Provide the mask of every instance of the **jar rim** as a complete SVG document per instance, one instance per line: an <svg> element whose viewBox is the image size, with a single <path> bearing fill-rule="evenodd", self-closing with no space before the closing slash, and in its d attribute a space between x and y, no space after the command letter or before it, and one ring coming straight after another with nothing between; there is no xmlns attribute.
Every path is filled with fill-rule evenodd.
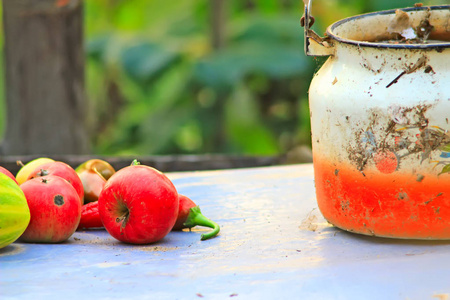
<svg viewBox="0 0 450 300"><path fill-rule="evenodd" d="M435 49L441 52L443 49L450 48L450 41L448 42L432 43L432 42L424 44L416 43L407 44L405 43L401 44L401 43L396 44L379 42L361 41L354 39L347 38L340 36L335 33L335 30L339 27L347 23L352 21L356 21L365 18L372 17L380 15L391 15L396 13L397 9L388 10L380 11L357 15L347 18L341 20L334 23L328 27L326 32L329 37L338 42L347 44L356 45L359 47L386 48L397 49ZM402 8L401 10L405 12L411 12L428 10L432 11L441 10L450 10L450 5L438 5L434 6L428 6L416 7Z"/></svg>

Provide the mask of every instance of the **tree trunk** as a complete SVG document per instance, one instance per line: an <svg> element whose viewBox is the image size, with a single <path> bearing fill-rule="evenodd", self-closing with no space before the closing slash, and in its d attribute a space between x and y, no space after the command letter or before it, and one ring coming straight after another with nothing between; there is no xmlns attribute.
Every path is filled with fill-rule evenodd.
<svg viewBox="0 0 450 300"><path fill-rule="evenodd" d="M3 155L54 154L83 154L88 152L88 138L86 128L86 102L84 86L83 12L82 0L3 0L3 13L5 40L5 78L7 113L7 119L5 135L1 150Z"/></svg>
<svg viewBox="0 0 450 300"><path fill-rule="evenodd" d="M212 49L217 52L224 48L226 41L225 37L226 15L225 16L226 8L226 0L210 0L210 14L211 36L211 43ZM220 152L226 152L226 132L224 114L225 104L229 93L223 91L219 91L216 96L216 104L214 108L216 121L215 135L213 141L213 149L217 149Z"/></svg>
<svg viewBox="0 0 450 300"><path fill-rule="evenodd" d="M226 6L225 8L226 3L225 0L212 0L211 3L211 43L214 50L219 50L225 46L225 20L226 16L225 12Z"/></svg>

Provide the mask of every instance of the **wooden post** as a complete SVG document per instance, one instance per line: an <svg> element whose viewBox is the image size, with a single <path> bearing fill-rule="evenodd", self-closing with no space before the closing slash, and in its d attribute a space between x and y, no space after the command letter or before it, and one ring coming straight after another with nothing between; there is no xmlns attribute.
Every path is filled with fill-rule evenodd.
<svg viewBox="0 0 450 300"><path fill-rule="evenodd" d="M5 136L1 149L2 155L55 154L82 154L88 152L88 138L86 128L86 102L84 86L83 12L83 0L3 0L3 13L5 40L5 79L7 114L7 120Z"/></svg>

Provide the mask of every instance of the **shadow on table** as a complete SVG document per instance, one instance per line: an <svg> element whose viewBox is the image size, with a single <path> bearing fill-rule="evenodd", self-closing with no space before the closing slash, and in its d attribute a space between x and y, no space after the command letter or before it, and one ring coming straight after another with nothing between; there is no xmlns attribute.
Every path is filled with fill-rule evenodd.
<svg viewBox="0 0 450 300"><path fill-rule="evenodd" d="M2 256L6 256L13 255L17 254L25 250L23 248L20 244L13 243L1 249L0 250L0 257Z"/></svg>
<svg viewBox="0 0 450 300"><path fill-rule="evenodd" d="M339 231L335 231L339 234L345 236L345 238L364 243L373 244L405 245L418 246L427 246L446 245L450 245L450 240L434 240L412 239L406 239L392 238L372 236L354 233L343 230L336 228Z"/></svg>

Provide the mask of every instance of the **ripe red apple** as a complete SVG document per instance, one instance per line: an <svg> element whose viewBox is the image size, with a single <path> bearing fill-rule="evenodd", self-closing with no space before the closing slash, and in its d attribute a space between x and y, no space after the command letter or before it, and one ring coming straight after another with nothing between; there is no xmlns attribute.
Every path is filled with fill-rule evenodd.
<svg viewBox="0 0 450 300"><path fill-rule="evenodd" d="M10 178L17 184L18 184L18 183L15 177L10 171L5 168L0 166L0 172L6 175Z"/></svg>
<svg viewBox="0 0 450 300"><path fill-rule="evenodd" d="M30 211L31 216L29 225L20 238L21 241L27 242L56 243L62 242L68 239L75 231L80 221L81 211L81 205L78 194L71 184L63 178L53 175L48 175L28 180L20 186L25 195Z"/></svg>
<svg viewBox="0 0 450 300"><path fill-rule="evenodd" d="M29 175L28 180L37 177L52 175L61 177L68 181L75 189L78 195L80 200L80 204L83 205L84 203L84 191L82 182L78 175L72 167L65 163L60 161L52 161L54 162L49 162L41 165L34 169L34 171Z"/></svg>
<svg viewBox="0 0 450 300"><path fill-rule="evenodd" d="M166 236L171 230L177 218L179 202L176 189L172 182L161 172L148 166L140 165L132 165L119 170L108 180L98 200L100 217L105 228L113 237L123 242L135 244L149 244L160 240Z"/></svg>

